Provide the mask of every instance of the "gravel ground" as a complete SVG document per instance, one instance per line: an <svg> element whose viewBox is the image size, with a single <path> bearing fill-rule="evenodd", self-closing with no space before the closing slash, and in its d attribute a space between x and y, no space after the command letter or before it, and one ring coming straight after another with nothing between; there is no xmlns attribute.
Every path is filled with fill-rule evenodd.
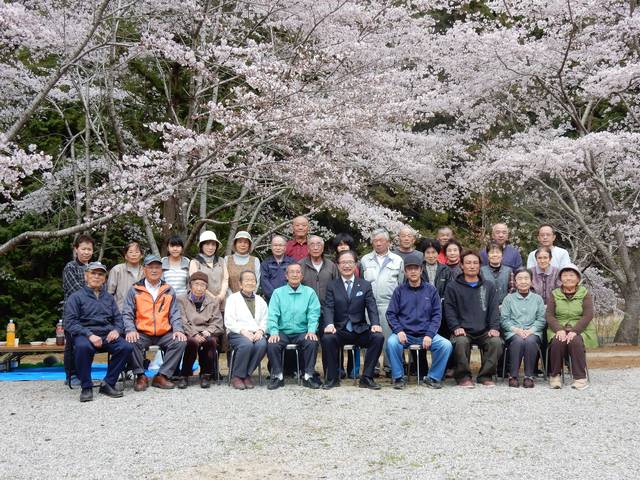
<svg viewBox="0 0 640 480"><path fill-rule="evenodd" d="M533 390L511 389L505 386L464 390L448 385L439 392L413 385L400 392L387 386L376 392L352 387L351 381L332 391L313 391L292 384L271 393L263 387L250 391L236 391L224 386L204 390L195 385L186 390L134 392L129 387L122 399L109 399L98 394L92 403L79 404L77 391L70 391L59 382L13 382L0 385L0 436L4 450L0 456L0 479L64 478L181 478L331 478L520 478L637 478L639 468L640 434L638 407L640 369L622 370L596 370L591 372L592 387L580 393L571 389L551 390L539 383Z"/></svg>

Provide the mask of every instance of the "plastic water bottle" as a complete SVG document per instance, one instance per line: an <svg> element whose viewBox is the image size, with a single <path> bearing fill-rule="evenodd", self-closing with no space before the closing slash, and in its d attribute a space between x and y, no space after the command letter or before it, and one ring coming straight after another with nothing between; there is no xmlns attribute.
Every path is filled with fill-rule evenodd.
<svg viewBox="0 0 640 480"><path fill-rule="evenodd" d="M7 326L6 335L6 345L9 347L14 347L15 345L15 324L13 319L10 319L10 320Z"/></svg>
<svg viewBox="0 0 640 480"><path fill-rule="evenodd" d="M60 319L56 326L56 345L60 346L64 346L65 342L65 336L64 332L63 321L61 320Z"/></svg>

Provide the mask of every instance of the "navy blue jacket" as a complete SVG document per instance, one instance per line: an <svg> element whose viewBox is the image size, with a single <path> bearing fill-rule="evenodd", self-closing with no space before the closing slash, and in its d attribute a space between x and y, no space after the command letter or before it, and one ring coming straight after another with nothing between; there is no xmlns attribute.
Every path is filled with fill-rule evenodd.
<svg viewBox="0 0 640 480"><path fill-rule="evenodd" d="M268 302L275 289L285 285L287 283L285 275L287 266L296 262L293 258L288 256L284 256L282 261L278 263L273 256L269 256L260 264L260 283L262 292L267 302Z"/></svg>
<svg viewBox="0 0 640 480"><path fill-rule="evenodd" d="M124 334L124 326L121 314L113 296L107 292L104 285L97 299L93 290L86 286L71 295L64 304L64 328L73 336L89 336L93 334L99 336L105 336L111 331L115 329L122 335Z"/></svg>
<svg viewBox="0 0 640 480"><path fill-rule="evenodd" d="M391 300L386 313L388 323L394 333L403 332L408 335L419 337L428 336L433 339L441 325L441 301L436 288L422 280L419 287L411 287L409 283L405 282L394 290Z"/></svg>

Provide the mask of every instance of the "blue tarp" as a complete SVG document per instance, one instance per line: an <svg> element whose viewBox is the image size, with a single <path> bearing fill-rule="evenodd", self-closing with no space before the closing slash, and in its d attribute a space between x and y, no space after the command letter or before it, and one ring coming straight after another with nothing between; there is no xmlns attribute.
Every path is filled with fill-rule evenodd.
<svg viewBox="0 0 640 480"><path fill-rule="evenodd" d="M65 381L65 373L63 367L41 367L39 368L17 368L13 369L9 372L0 372L0 381L29 381L33 380L56 381ZM99 380L103 379L106 374L107 364L92 364L92 379ZM156 374L158 370L147 370L146 375L150 377Z"/></svg>

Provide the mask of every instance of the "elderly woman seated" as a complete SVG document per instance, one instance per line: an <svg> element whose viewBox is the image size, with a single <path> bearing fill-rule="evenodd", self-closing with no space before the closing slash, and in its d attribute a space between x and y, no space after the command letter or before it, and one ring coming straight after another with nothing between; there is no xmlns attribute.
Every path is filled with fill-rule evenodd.
<svg viewBox="0 0 640 480"><path fill-rule="evenodd" d="M268 309L266 302L255 293L257 283L256 276L253 271L245 270L239 275L240 290L227 298L225 309L225 317L224 322L228 332L229 342L233 351L233 362L231 374L231 385L238 390L250 389L254 387L251 377L252 372L256 369L266 354L267 348L267 342L264 336L267 321Z"/></svg>
<svg viewBox="0 0 640 480"><path fill-rule="evenodd" d="M509 354L509 387L516 387L520 385L518 375L521 364L524 358L524 379L523 384L524 388L534 388L534 374L539 346L544 335L545 321L545 307L542 297L531 290L532 282L531 273L525 269L519 269L515 275L515 282L517 291L506 296L503 301L501 308L501 327L506 341Z"/></svg>
<svg viewBox="0 0 640 480"><path fill-rule="evenodd" d="M223 319L220 310L219 299L211 294L207 294L208 280L207 274L203 272L195 272L190 277L188 294L178 296L178 304L180 309L184 330L187 337L187 345L185 350L179 379L177 383L178 388L188 388L188 377L192 375L194 363L197 355L200 365L200 384L202 388L209 388L214 369L214 365L216 357L218 337L224 333Z"/></svg>
<svg viewBox="0 0 640 480"><path fill-rule="evenodd" d="M560 269L559 274L561 286L553 290L547 304L546 317L548 324L548 337L550 341L549 377L550 387L557 389L562 387L561 374L564 358L568 355L571 362L573 381L572 388L582 390L589 387L586 376L586 348L598 347L595 327L592 322L594 309L592 296L585 286L580 285L581 277L581 272L575 265L571 264Z"/></svg>

